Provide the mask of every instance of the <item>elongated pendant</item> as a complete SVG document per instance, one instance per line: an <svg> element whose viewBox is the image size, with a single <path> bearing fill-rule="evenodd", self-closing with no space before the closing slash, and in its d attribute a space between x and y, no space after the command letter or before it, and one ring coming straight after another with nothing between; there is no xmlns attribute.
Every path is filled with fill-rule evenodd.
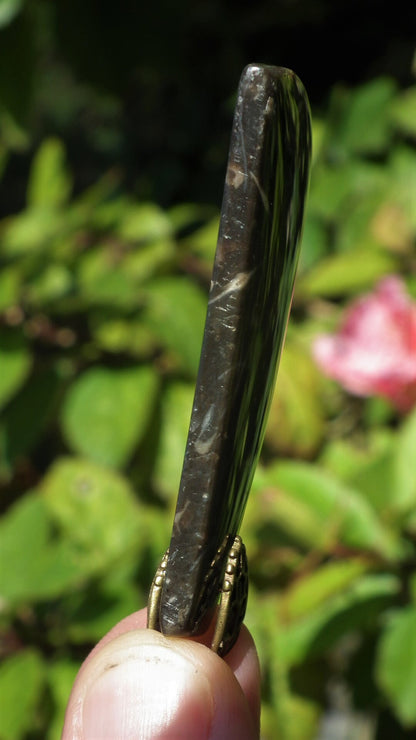
<svg viewBox="0 0 416 740"><path fill-rule="evenodd" d="M232 131L220 226L199 370L180 486L170 545L152 584L148 610L148 625L168 635L195 635L204 630L220 599L212 648L224 655L237 639L244 613L247 594L247 566L244 546L238 533L261 447L279 359L284 340L293 291L308 181L311 144L309 105L303 86L292 71L282 68L252 64L245 68L240 81Z"/></svg>

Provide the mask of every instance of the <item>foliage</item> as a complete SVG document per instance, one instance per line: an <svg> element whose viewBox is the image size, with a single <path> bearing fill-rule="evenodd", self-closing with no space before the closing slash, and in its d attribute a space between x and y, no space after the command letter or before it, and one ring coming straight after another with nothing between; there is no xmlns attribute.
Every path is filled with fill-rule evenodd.
<svg viewBox="0 0 416 740"><path fill-rule="evenodd" d="M188 204L164 210L153 202L137 202L112 172L75 195L62 141L47 137L39 146L29 172L26 207L0 222L0 473L3 516L0 522L0 566L1 620L5 658L0 670L0 694L3 698L0 736L6 740L59 737L65 703L79 662L91 646L120 618L145 604L148 586L168 538L179 480L200 347L218 216L211 208ZM310 353L316 335L338 324L346 302L390 273L402 275L411 293L415 293L414 267L416 167L415 87L401 93L389 79L378 79L355 90L334 88L326 114L314 122L314 161L303 250L292 315L267 432L263 458L256 475L242 532L250 554L251 588L247 622L256 637L263 666L263 737L303 740L314 738L335 714L346 721L353 737L364 725L367 737L381 740L386 724L398 739L416 727L415 575L416 483L413 458L416 447L416 410L403 417L384 402L351 398L320 373ZM24 707L16 711L15 694L25 683ZM18 3L8 2L2 13L17 12Z"/></svg>

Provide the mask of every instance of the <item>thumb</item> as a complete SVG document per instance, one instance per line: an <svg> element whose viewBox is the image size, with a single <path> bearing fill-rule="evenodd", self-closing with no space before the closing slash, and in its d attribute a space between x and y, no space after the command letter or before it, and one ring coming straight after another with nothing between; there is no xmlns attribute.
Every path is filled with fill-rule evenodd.
<svg viewBox="0 0 416 740"><path fill-rule="evenodd" d="M67 712L62 740L173 740L183 738L199 740L256 740L258 736L258 717L254 717L249 702L230 666L205 646L187 639L167 638L153 630L134 630L119 635L102 646L98 646L83 666L75 682ZM246 663L251 663L251 672L256 658L254 650Z"/></svg>

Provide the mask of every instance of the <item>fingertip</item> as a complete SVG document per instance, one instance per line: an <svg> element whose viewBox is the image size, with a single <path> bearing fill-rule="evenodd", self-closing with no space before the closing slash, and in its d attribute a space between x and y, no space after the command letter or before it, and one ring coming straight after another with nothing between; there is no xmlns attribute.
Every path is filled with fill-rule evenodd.
<svg viewBox="0 0 416 740"><path fill-rule="evenodd" d="M229 740L255 740L258 736L258 728L251 707L231 666L203 645L181 638L167 638L157 632L142 629L119 633L115 628L116 636L101 643L88 658L75 683L68 709L62 740L105 740L109 738L121 740L149 740L153 738L172 740L185 737L191 740L218 740L223 737ZM241 653L241 649L237 645L229 659L243 677L249 667Z"/></svg>
<svg viewBox="0 0 416 740"><path fill-rule="evenodd" d="M103 646L89 659L75 685L67 714L62 740L145 740L182 737L209 739L214 711L211 688L208 680L196 663L180 650L176 650L169 640L158 633L150 630L137 630L119 635Z"/></svg>

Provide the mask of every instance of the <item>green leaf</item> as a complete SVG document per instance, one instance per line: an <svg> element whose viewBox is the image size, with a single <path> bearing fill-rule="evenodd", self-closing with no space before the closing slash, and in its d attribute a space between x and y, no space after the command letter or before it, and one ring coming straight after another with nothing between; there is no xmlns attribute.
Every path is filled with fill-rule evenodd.
<svg viewBox="0 0 416 740"><path fill-rule="evenodd" d="M44 682L44 667L41 659L36 651L28 649L20 652L6 659L0 667L0 694L1 698L0 721L0 736L2 740L23 740L33 729L33 720L36 709L39 703Z"/></svg>
<svg viewBox="0 0 416 740"><path fill-rule="evenodd" d="M217 231L218 233L218 220L217 209L215 206L196 203L181 203L173 206L169 209L168 214L170 221L175 232L185 232L195 234L215 214L216 218Z"/></svg>
<svg viewBox="0 0 416 740"><path fill-rule="evenodd" d="M174 242L166 238L162 238L147 244L143 244L135 248L131 253L127 255L124 261L123 267L126 272L133 277L137 284L141 285L147 281L165 267L169 267L174 254Z"/></svg>
<svg viewBox="0 0 416 740"><path fill-rule="evenodd" d="M54 710L53 718L48 727L46 738L49 740L60 740L61 738L65 714L71 690L80 666L78 663L63 659L50 664L47 669L47 682L52 698Z"/></svg>
<svg viewBox="0 0 416 740"><path fill-rule="evenodd" d="M207 303L207 299L203 292L188 279L168 277L153 282L148 285L145 292L145 298L147 304L145 318L158 337L161 343L172 355L181 368L193 376L197 375Z"/></svg>
<svg viewBox="0 0 416 740"><path fill-rule="evenodd" d="M342 167L323 165L317 166L312 179L308 200L308 214L313 217L322 219L325 221L332 221L337 219L354 189L354 185L356 178L356 174L354 168L351 164L346 164Z"/></svg>
<svg viewBox="0 0 416 740"><path fill-rule="evenodd" d="M386 150L389 144L391 136L391 126L388 113L396 92L396 85L393 80L386 78L377 78L348 93L348 101L344 108L343 114L339 123L335 128L336 132L336 145L346 151L354 153L378 154Z"/></svg>
<svg viewBox="0 0 416 740"><path fill-rule="evenodd" d="M11 606L16 603L38 601L59 596L72 588L82 580L83 572L75 558L74 552L61 540L57 538L45 503L34 492L26 495L7 512L0 522L0 595L3 605Z"/></svg>
<svg viewBox="0 0 416 740"><path fill-rule="evenodd" d="M394 204L396 204L402 212L409 226L413 229L414 234L416 230L416 210L414 207L416 187L416 154L415 149L409 146L398 146L394 150L390 158L388 170L388 176L390 180L391 198Z"/></svg>
<svg viewBox="0 0 416 740"><path fill-rule="evenodd" d="M168 217L164 211L154 203L144 203L142 204L135 204L126 209L123 215L123 218L118 228L118 233L124 240L135 242L143 242L163 239L171 235L172 231L171 223Z"/></svg>
<svg viewBox="0 0 416 740"><path fill-rule="evenodd" d="M13 19L20 11L23 5L24 0L0 0L0 28L9 24Z"/></svg>
<svg viewBox="0 0 416 740"><path fill-rule="evenodd" d="M175 382L168 385L164 392L162 399L161 420L161 429L153 481L158 492L169 501L174 501L178 491L192 406L194 391L194 386L184 383Z"/></svg>
<svg viewBox="0 0 416 740"><path fill-rule="evenodd" d="M396 447L394 434L382 434L377 430L373 435L368 434L365 450L352 444L351 442L338 440L326 446L321 462L350 486L362 493L365 498L371 505L385 523L390 523L394 526L397 518L396 491L394 480L393 460Z"/></svg>
<svg viewBox="0 0 416 740"><path fill-rule="evenodd" d="M23 384L29 372L32 361L26 344L21 335L16 332L5 330L0 330L0 408L6 404Z"/></svg>
<svg viewBox="0 0 416 740"><path fill-rule="evenodd" d="M354 294L372 286L379 278L396 271L397 265L394 257L376 248L365 250L353 250L323 259L307 273L300 277L297 283L297 295L310 297L312 296L333 297L344 295Z"/></svg>
<svg viewBox="0 0 416 740"><path fill-rule="evenodd" d="M381 209L386 201L386 193L389 184L387 180L380 187L376 187L370 192L359 192L352 193L348 205L340 216L337 223L336 246L338 252L352 252L356 254L360 251L366 253L384 246L383 242L379 243L380 238L374 226Z"/></svg>
<svg viewBox="0 0 416 740"><path fill-rule="evenodd" d="M258 466L255 474L252 488L248 501L244 523L245 539L247 543L254 533L254 545L259 541L264 543L264 529L271 532L271 538L275 545L282 539L281 532L285 533L283 538L301 547L316 548L326 551L330 549L332 542L332 535L327 529L322 527L322 518L315 513L312 507L301 503L287 491L278 485L273 474L270 469L265 469Z"/></svg>
<svg viewBox="0 0 416 740"><path fill-rule="evenodd" d="M318 166L320 160L322 156L327 135L327 122L321 118L319 118L317 112L313 115L312 122L312 139L313 143L312 152L312 167Z"/></svg>
<svg viewBox="0 0 416 740"><path fill-rule="evenodd" d="M30 283L27 285L26 300L33 305L51 310L51 305L67 294L73 289L74 285L73 277L69 268L62 264L53 263L44 267L40 273L30 279Z"/></svg>
<svg viewBox="0 0 416 740"><path fill-rule="evenodd" d="M90 327L96 344L107 352L118 354L127 354L134 357L145 359L153 356L157 347L157 341L152 331L148 326L144 325L141 318L124 318L116 314L112 314L98 309L95 313L90 313L89 317Z"/></svg>
<svg viewBox="0 0 416 740"><path fill-rule="evenodd" d="M91 187L82 193L78 200L79 207L84 208L88 213L91 220L91 226L96 228L100 233L111 232L116 228L130 207L131 204L127 196L119 191L119 176L113 172L107 174Z"/></svg>
<svg viewBox="0 0 416 740"><path fill-rule="evenodd" d="M9 473L17 459L32 449L37 442L49 419L57 399L58 391L60 387L60 379L52 369L43 373L39 372L35 374L18 394L14 397L5 410L0 421L0 471L2 466L9 467Z"/></svg>
<svg viewBox="0 0 416 740"><path fill-rule="evenodd" d="M263 693L261 728L261 737L268 740L273 740L277 737L286 740L313 740L318 730L318 722L320 711L319 705L307 699L303 699L294 693L293 683L289 674L289 667L284 660L284 636L278 621L278 605L275 597L265 597L251 589L246 618L246 623L254 637L264 675L267 675L267 687ZM319 694L324 682L324 675L315 674L314 689Z"/></svg>
<svg viewBox="0 0 416 740"><path fill-rule="evenodd" d="M394 125L402 132L406 135L410 135L416 137L416 86L412 86L397 96L391 108L390 114Z"/></svg>
<svg viewBox="0 0 416 740"><path fill-rule="evenodd" d="M268 445L274 452L283 452L298 456L309 457L317 450L323 437L324 429L323 409L320 395L321 377L308 351L297 342L290 341L289 336L282 354L275 390L270 407L265 439Z"/></svg>
<svg viewBox="0 0 416 740"><path fill-rule="evenodd" d="M185 239L183 243L187 250L201 258L204 261L207 268L212 269L217 242L219 226L219 216L216 216L206 223Z"/></svg>
<svg viewBox="0 0 416 740"><path fill-rule="evenodd" d="M66 438L72 449L98 462L116 467L125 467L146 430L155 401L158 384L158 377L151 366L137 366L120 369L112 369L104 367L93 367L82 374L75 382L67 393L61 416L62 427Z"/></svg>
<svg viewBox="0 0 416 740"><path fill-rule="evenodd" d="M377 682L387 697L389 702L402 724L407 727L416 727L416 721L416 607L407 607L392 615L382 636L379 645L376 673Z"/></svg>
<svg viewBox="0 0 416 740"><path fill-rule="evenodd" d="M62 232L64 227L63 216L56 211L52 212L47 209L28 209L15 216L8 218L2 222L3 235L1 249L6 256L15 257L32 252L44 252L48 250L54 238Z"/></svg>
<svg viewBox="0 0 416 740"><path fill-rule="evenodd" d="M281 623L280 628L283 640L281 658L289 665L298 665L309 657L321 655L336 644L338 640L358 630L369 629L376 629L379 617L387 607L391 606L397 596L400 586L396 578L387 574L376 574L374 575L364 575L359 578L353 579L349 586L345 588L302 617L291 622L286 622L284 608L280 612Z"/></svg>
<svg viewBox="0 0 416 740"><path fill-rule="evenodd" d="M307 615L333 597L348 590L366 571L368 567L364 560L356 559L347 559L343 561L327 563L296 581L286 592L282 600L282 611L287 621L293 621Z"/></svg>
<svg viewBox="0 0 416 740"><path fill-rule="evenodd" d="M3 267L0 273L0 312L2 312L17 304L19 300L19 293L21 278L19 270L14 266L10 267Z"/></svg>
<svg viewBox="0 0 416 740"><path fill-rule="evenodd" d="M407 418L404 422L396 440L396 447L394 461L394 471L393 488L390 492L395 506L401 511L413 512L416 507L416 480L414 458L416 447L416 408Z"/></svg>
<svg viewBox="0 0 416 740"><path fill-rule="evenodd" d="M337 442L327 446L322 461L335 472L341 475L346 482L363 493L367 499L385 522L397 526L403 522L403 516L412 515L415 510L416 500L416 482L413 457L416 446L416 414L414 410L404 421L398 432L387 432L376 427L373 433L367 435L366 446L364 451L354 447L346 442Z"/></svg>
<svg viewBox="0 0 416 740"><path fill-rule="evenodd" d="M349 484L360 474L362 470L366 470L368 463L372 464L374 457L378 459L380 453L384 454L384 444L381 451L377 448L375 451L371 445L367 445L365 450L360 446L355 445L353 442L347 439L335 439L328 442L323 449L322 454L319 459L319 463L331 473L343 481Z"/></svg>
<svg viewBox="0 0 416 740"><path fill-rule="evenodd" d="M302 274L312 267L320 259L326 255L328 248L328 239L327 230L322 220L307 213L302 236L302 245L299 264L299 274Z"/></svg>
<svg viewBox="0 0 416 740"><path fill-rule="evenodd" d="M66 156L63 144L59 139L49 138L43 142L39 148L33 161L28 184L27 200L29 207L41 208L49 210L64 205L68 200L71 190L72 183L65 162Z"/></svg>
<svg viewBox="0 0 416 740"><path fill-rule="evenodd" d="M299 516L307 516L315 523L314 530L319 532L319 524L321 531L316 546L323 547L325 542L327 547L333 542L341 542L350 547L367 550L372 550L389 559L399 557L400 547L393 534L383 526L373 509L359 492L342 484L338 480L316 466L304 463L280 462L263 472L262 486L268 486L270 497L274 487L276 492L275 517L280 517L279 504L282 491L286 493L287 498L292 500L293 516L299 511ZM325 528L321 526L325 521ZM296 528L297 522L292 525Z"/></svg>
<svg viewBox="0 0 416 740"><path fill-rule="evenodd" d="M278 667L274 667L278 661L278 657L272 663L272 668L267 671L268 677L270 672L273 690L272 705L262 702L261 713L261 740L273 740L277 737L281 740L315 740L322 728L321 721L322 710L318 703L290 691L289 681L283 681ZM277 676L273 681L275 672ZM264 666L264 660L260 664Z"/></svg>
<svg viewBox="0 0 416 740"><path fill-rule="evenodd" d="M147 539L147 528L146 517L126 479L110 469L101 467L86 460L69 458L58 460L40 484L40 491L53 519L65 536L77 550L87 572L94 572L107 567L117 559L131 552L136 552L141 541Z"/></svg>
<svg viewBox="0 0 416 740"><path fill-rule="evenodd" d="M137 309L138 299L138 283L133 274L128 271L124 260L120 260L119 256L111 245L101 245L86 252L79 261L77 275L81 295L94 305L120 308Z"/></svg>

